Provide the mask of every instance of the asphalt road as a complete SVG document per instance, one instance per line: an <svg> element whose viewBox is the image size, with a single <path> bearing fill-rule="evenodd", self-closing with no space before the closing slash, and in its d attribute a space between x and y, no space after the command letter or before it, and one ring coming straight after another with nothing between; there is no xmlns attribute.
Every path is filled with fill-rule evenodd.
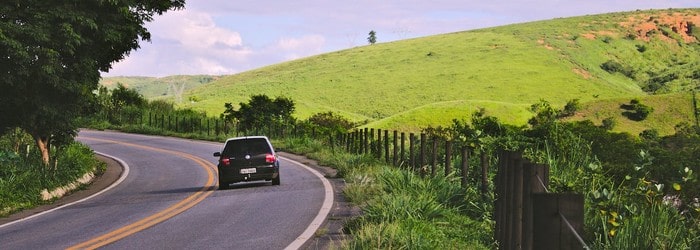
<svg viewBox="0 0 700 250"><path fill-rule="evenodd" d="M135 249L279 249L300 247L313 233L324 220L333 201L333 190L322 176L297 162L284 158L280 162L281 185L273 186L268 182L255 182L234 184L233 188L228 190L216 190L216 158L212 157L212 153L221 150L222 144L179 139L108 132L81 131L78 138L96 151L122 160L127 166L124 178L116 185L93 198L24 220L0 226L0 249L55 249L78 248Z"/></svg>

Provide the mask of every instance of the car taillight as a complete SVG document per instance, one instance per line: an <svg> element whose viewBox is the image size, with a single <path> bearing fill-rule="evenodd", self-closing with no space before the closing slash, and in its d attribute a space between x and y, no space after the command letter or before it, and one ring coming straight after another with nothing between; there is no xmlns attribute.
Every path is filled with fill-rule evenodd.
<svg viewBox="0 0 700 250"><path fill-rule="evenodd" d="M265 161L266 159L266 163L274 163L275 161L276 160L274 155L272 154L266 154Z"/></svg>
<svg viewBox="0 0 700 250"><path fill-rule="evenodd" d="M221 160L222 164L222 165L227 166L231 165L230 164L230 160L229 158L225 158Z"/></svg>

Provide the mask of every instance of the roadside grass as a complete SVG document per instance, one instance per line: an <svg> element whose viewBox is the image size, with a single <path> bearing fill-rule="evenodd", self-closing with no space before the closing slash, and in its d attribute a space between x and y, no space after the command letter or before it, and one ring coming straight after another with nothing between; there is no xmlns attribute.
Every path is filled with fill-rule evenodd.
<svg viewBox="0 0 700 250"><path fill-rule="evenodd" d="M41 156L33 145L21 144L15 144L17 138L8 138L11 136L2 136L0 140L0 217L4 217L16 212L51 202L42 199L41 190L50 191L74 182L87 173L92 172L98 175L105 170L105 165L95 159L93 151L85 145L75 142L60 148L51 148L55 161L51 166L45 166L40 162ZM26 142L31 140L23 140Z"/></svg>
<svg viewBox="0 0 700 250"><path fill-rule="evenodd" d="M489 217L476 213L473 208L480 198L475 190L464 190L460 185L459 180L451 176L445 177L423 178L409 171L394 167L388 166L368 155L356 155L330 149L322 143L308 138L289 138L275 141L277 147L285 151L303 155L317 160L323 165L336 168L347 184L343 192L351 202L362 209L362 215L346 223L345 231L353 236L350 241L340 243L342 248L349 249L488 249L493 247L493 224ZM485 211L489 209L482 208L476 210Z"/></svg>

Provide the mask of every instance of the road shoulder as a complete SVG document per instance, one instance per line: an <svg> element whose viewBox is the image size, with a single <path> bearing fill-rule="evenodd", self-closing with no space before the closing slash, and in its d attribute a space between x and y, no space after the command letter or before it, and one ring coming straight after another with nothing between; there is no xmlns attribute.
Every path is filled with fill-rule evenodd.
<svg viewBox="0 0 700 250"><path fill-rule="evenodd" d="M346 222L360 215L361 210L346 199L343 192L345 187L345 182L343 178L337 177L337 171L331 167L322 166L316 161L303 156L284 152L277 152L282 156L293 160L303 164L316 170L324 175L333 187L334 193L334 204L325 221L317 232L315 237L307 241L301 249L341 249L344 241L348 240L351 236L342 231Z"/></svg>

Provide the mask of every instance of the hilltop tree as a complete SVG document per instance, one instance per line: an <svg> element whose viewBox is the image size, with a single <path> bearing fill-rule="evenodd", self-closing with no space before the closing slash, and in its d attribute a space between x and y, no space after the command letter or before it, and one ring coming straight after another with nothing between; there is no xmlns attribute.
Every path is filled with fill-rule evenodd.
<svg viewBox="0 0 700 250"><path fill-rule="evenodd" d="M61 0L45 1L6 0L0 3L0 76L0 135L18 127L26 131L33 137L41 153L43 163L48 166L50 158L50 142L59 143L72 140L77 128L76 119L90 105L95 101L93 91L97 89L101 71L106 72L111 68L112 63L123 59L132 50L139 48L139 40L150 40L150 34L145 27L145 22L152 21L154 15L159 15L169 10L184 7L184 0L152 0L72 1Z"/></svg>
<svg viewBox="0 0 700 250"><path fill-rule="evenodd" d="M376 33L374 30L371 30L368 35L369 35L367 39L370 44L375 44L377 40Z"/></svg>

